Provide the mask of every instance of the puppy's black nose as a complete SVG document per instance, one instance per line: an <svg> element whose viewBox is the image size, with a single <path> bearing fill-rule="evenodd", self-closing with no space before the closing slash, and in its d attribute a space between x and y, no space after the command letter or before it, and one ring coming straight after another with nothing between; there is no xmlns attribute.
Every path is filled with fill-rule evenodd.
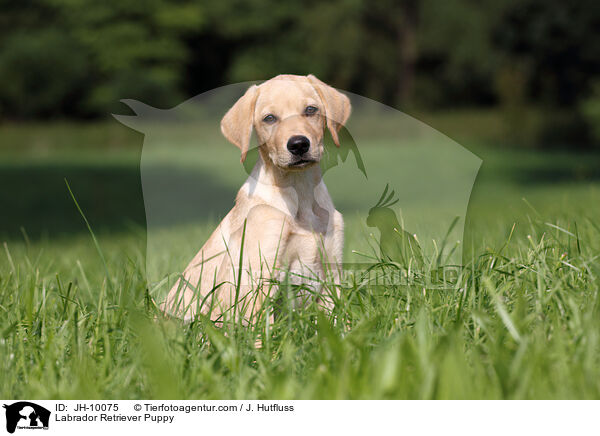
<svg viewBox="0 0 600 436"><path fill-rule="evenodd" d="M287 146L288 150L294 155L299 156L303 154L308 150L310 146L310 142L308 138L300 135L290 137L288 141Z"/></svg>

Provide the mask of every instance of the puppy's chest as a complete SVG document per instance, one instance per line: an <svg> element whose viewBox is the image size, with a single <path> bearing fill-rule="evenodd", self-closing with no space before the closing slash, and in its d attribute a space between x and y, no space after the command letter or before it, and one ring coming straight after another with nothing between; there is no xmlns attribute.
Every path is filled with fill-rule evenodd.
<svg viewBox="0 0 600 436"><path fill-rule="evenodd" d="M332 232L333 224L328 221L334 217L328 211L317 206L310 208L300 208L296 217L287 241L284 256L284 262L291 267L297 266L299 264L316 266L322 264L322 259L327 258L327 254L332 244Z"/></svg>

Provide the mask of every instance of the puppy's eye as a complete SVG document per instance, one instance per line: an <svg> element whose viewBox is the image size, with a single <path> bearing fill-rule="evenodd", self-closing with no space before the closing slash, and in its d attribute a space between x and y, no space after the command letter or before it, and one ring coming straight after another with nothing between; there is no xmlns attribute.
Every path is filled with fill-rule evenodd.
<svg viewBox="0 0 600 436"><path fill-rule="evenodd" d="M317 113L318 112L318 108L310 105L306 107L304 112L306 116L307 115L313 115Z"/></svg>
<svg viewBox="0 0 600 436"><path fill-rule="evenodd" d="M277 117L272 114L267 114L263 119L264 122L270 124L274 123L277 119Z"/></svg>

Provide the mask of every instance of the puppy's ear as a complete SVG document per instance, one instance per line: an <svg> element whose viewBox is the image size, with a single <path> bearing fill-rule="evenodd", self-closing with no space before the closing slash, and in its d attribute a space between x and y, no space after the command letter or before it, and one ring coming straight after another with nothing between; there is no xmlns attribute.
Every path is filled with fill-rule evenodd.
<svg viewBox="0 0 600 436"><path fill-rule="evenodd" d="M246 92L228 111L224 116L221 122L221 131L226 139L241 149L241 163L245 161L249 146L253 125L253 117L256 101L258 94L258 87L254 84Z"/></svg>
<svg viewBox="0 0 600 436"><path fill-rule="evenodd" d="M338 133L341 127L345 124L349 117L351 112L351 106L349 98L342 93L318 79L311 74L307 76L309 81L313 86L319 95L323 103L325 110L326 123L336 146L340 148Z"/></svg>

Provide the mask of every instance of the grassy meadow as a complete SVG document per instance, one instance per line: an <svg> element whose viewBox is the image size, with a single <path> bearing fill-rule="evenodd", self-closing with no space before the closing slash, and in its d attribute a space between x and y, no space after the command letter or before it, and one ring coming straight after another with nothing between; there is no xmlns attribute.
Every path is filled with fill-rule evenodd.
<svg viewBox="0 0 600 436"><path fill-rule="evenodd" d="M436 266L431 262L420 267L413 282L374 285L359 282L344 289L331 317L312 305L301 311L285 310L272 326L263 318L249 328L234 323L218 329L202 318L189 324L158 317L152 301L164 291L146 268L171 268L193 255L219 220L218 214L205 214L200 222L190 218L173 229L152 228L153 244L171 242L182 248L177 255L146 257L146 217L140 177L140 158L143 136L113 121L94 124L8 124L0 127L0 368L0 398L49 398L344 399L600 399L600 152L517 148L502 143L497 118L485 113L430 114L421 118L450 136L483 160L470 200L461 248L464 264L454 276L431 282ZM191 174L185 183L202 185L226 211L245 176L235 147L208 149L200 164L212 178ZM364 225L364 213L348 199L348 186L327 186L346 219L346 258L363 252L376 257L377 231ZM370 150L377 157L374 173L394 171L398 164L386 161L385 141ZM66 179L94 234L90 233L65 184ZM395 269L394 264L374 261L384 276ZM263 346L254 346L259 336Z"/></svg>

